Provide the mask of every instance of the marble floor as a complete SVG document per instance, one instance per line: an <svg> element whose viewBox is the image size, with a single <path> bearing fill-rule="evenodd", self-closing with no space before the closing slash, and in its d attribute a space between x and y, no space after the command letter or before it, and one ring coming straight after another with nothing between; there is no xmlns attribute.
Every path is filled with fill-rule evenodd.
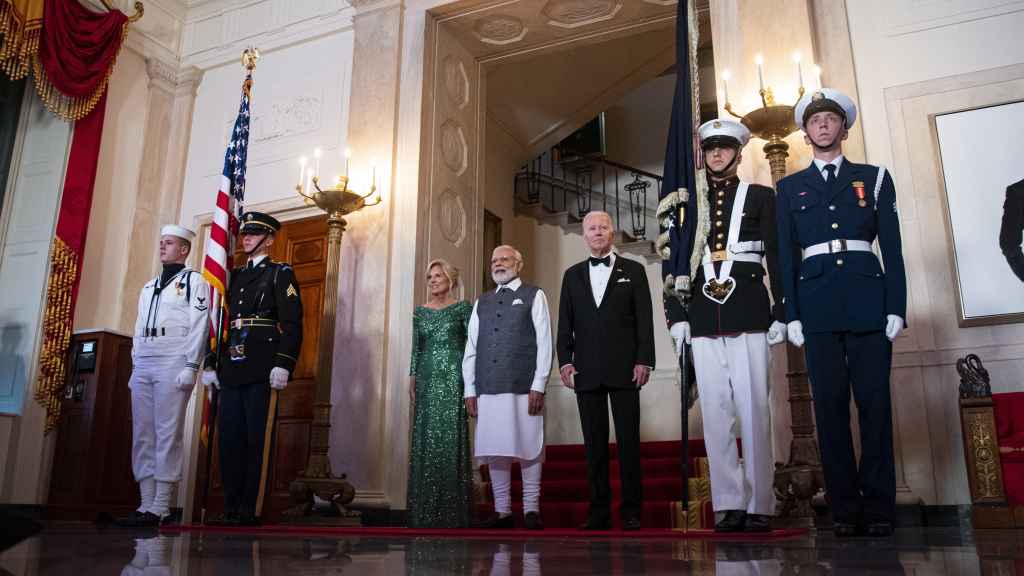
<svg viewBox="0 0 1024 576"><path fill-rule="evenodd" d="M424 538L249 536L184 534L167 536L85 525L61 524L48 526L42 532L0 554L0 575L68 574L74 576L133 574L160 575L364 575L441 574L569 576L579 574L717 574L726 575L922 574L934 575L1015 574L1019 565L1024 575L1024 531L965 531L955 528L901 529L891 539L875 540L861 539L837 540L828 532L767 544L656 540L564 538L527 541L468 540Z"/></svg>

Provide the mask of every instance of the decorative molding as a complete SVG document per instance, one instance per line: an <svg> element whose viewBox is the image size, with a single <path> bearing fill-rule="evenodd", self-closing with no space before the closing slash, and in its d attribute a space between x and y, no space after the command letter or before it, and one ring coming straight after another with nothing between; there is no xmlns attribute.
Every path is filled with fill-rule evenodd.
<svg viewBox="0 0 1024 576"><path fill-rule="evenodd" d="M937 29L967 22L996 17L1024 10L1024 0L919 0L909 3L890 3L888 15L882 15L881 20L887 24L885 34L890 37Z"/></svg>
<svg viewBox="0 0 1024 576"><path fill-rule="evenodd" d="M474 24L474 33L481 42L494 45L506 45L521 41L526 35L528 31L522 20L513 16L503 15L483 17Z"/></svg>
<svg viewBox="0 0 1024 576"><path fill-rule="evenodd" d="M660 6L672 6L677 4L679 0L643 0L648 3ZM707 6L703 7L706 11ZM699 10L700 8L698 5L697 9Z"/></svg>
<svg viewBox="0 0 1024 576"><path fill-rule="evenodd" d="M151 57L145 59L147 74L151 88L155 87L167 92L177 95L194 95L202 78L203 72L197 68L191 66L182 68L168 62L161 58Z"/></svg>
<svg viewBox="0 0 1024 576"><path fill-rule="evenodd" d="M286 100L272 102L270 106L253 113L252 126L252 142L263 144L279 139L317 131L321 128L323 113L323 97L315 95L299 95L290 97ZM228 123L233 123L234 118L233 114Z"/></svg>
<svg viewBox="0 0 1024 576"><path fill-rule="evenodd" d="M462 126L455 119L450 119L441 126L441 152L445 165L457 176L461 176L466 170L468 166L468 146Z"/></svg>
<svg viewBox="0 0 1024 576"><path fill-rule="evenodd" d="M460 195L451 188L447 188L439 195L437 204L438 208L437 220L443 237L458 248L466 238L466 212Z"/></svg>
<svg viewBox="0 0 1024 576"><path fill-rule="evenodd" d="M469 82L465 67L462 61L451 55L447 55L443 61L444 77L444 83L449 100L458 108L463 108L468 104L469 96Z"/></svg>
<svg viewBox="0 0 1024 576"><path fill-rule="evenodd" d="M541 13L549 19L548 24L557 27L570 29L610 20L622 9L622 2L615 0L551 0L542 8Z"/></svg>

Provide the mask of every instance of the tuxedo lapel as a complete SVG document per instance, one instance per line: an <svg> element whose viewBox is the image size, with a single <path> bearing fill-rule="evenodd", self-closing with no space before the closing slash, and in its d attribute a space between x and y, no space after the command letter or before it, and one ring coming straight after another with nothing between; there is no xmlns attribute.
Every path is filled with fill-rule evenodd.
<svg viewBox="0 0 1024 576"><path fill-rule="evenodd" d="M579 274L581 282L585 289L586 299L595 310L597 308L593 298L593 291L589 271L589 261L584 261L580 267L579 265Z"/></svg>
<svg viewBox="0 0 1024 576"><path fill-rule="evenodd" d="M625 274L621 266L619 259L622 256L617 256L607 284L601 300L601 306L604 306L608 302L610 294L612 293L612 289L617 280L625 276Z"/></svg>

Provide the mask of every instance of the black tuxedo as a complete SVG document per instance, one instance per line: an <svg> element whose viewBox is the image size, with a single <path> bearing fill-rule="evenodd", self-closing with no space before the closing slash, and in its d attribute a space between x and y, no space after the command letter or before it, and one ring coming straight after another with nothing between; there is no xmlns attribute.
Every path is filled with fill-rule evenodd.
<svg viewBox="0 0 1024 576"><path fill-rule="evenodd" d="M591 287L589 261L584 261L569 268L564 274L561 290L557 336L557 351L560 367L571 363L576 368L575 386L587 456L590 502L589 523L604 523L610 520L611 491L609 483L608 404L610 399L617 436L622 492L621 516L625 519L640 518L642 502L639 444L639 390L633 380L634 365L646 365L653 369L655 361L651 294L644 265L616 255L600 307L596 305Z"/></svg>

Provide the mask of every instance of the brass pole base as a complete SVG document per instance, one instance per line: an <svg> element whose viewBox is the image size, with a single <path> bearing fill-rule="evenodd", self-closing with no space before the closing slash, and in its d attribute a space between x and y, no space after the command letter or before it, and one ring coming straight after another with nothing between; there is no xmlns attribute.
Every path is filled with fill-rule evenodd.
<svg viewBox="0 0 1024 576"><path fill-rule="evenodd" d="M299 477L289 485L290 507L283 512L282 523L289 524L332 526L362 526L361 515L358 511L349 510L346 506L354 500L355 490L343 474L341 477L321 478ZM329 506L319 507L315 505L314 494L318 498L328 502Z"/></svg>

